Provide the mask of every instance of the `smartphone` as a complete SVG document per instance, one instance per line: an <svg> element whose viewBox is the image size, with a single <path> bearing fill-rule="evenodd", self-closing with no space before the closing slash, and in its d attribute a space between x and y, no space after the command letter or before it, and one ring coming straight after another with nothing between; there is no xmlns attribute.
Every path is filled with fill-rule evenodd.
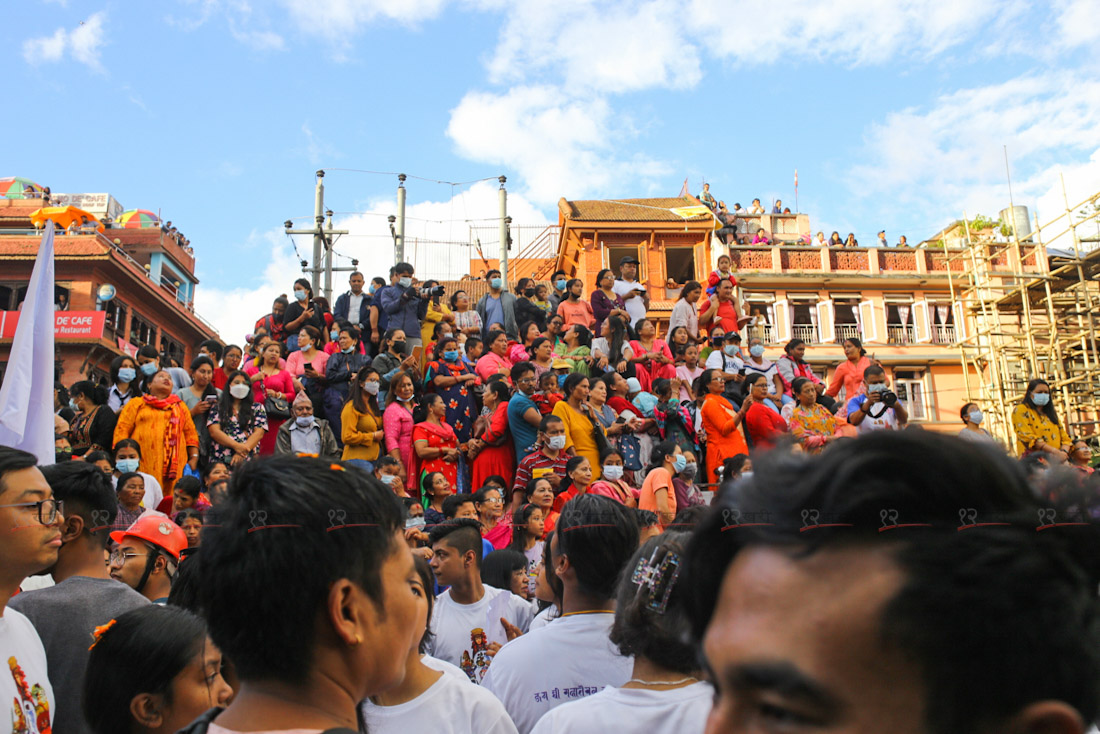
<svg viewBox="0 0 1100 734"><path fill-rule="evenodd" d="M304 367L305 370L311 370L312 368L312 363L304 363L303 367Z"/></svg>
<svg viewBox="0 0 1100 734"><path fill-rule="evenodd" d="M742 376L746 375L746 368L743 367L738 370L738 374Z"/></svg>
<svg viewBox="0 0 1100 734"><path fill-rule="evenodd" d="M412 355L415 359L415 361L419 362L422 351L422 346L417 346L413 348Z"/></svg>

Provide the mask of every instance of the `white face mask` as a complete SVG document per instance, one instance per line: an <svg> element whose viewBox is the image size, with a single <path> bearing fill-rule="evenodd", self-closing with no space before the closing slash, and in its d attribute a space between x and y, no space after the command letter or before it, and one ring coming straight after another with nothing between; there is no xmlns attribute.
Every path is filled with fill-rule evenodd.
<svg viewBox="0 0 1100 734"><path fill-rule="evenodd" d="M297 416L295 420L297 425L302 428L307 428L313 425L314 421L314 416L310 415L311 416Z"/></svg>
<svg viewBox="0 0 1100 734"><path fill-rule="evenodd" d="M243 383L236 383L229 388L230 395L236 399L243 399L247 397L252 388L248 385Z"/></svg>
<svg viewBox="0 0 1100 734"><path fill-rule="evenodd" d="M364 391L371 395L375 395L375 396L379 393L380 385L379 381L368 381L361 384Z"/></svg>
<svg viewBox="0 0 1100 734"><path fill-rule="evenodd" d="M547 437L547 447L553 450L561 450L565 448L566 442L566 436L560 434L560 436Z"/></svg>
<svg viewBox="0 0 1100 734"><path fill-rule="evenodd" d="M604 465L602 468L602 473L605 478L613 481L622 478L624 470L623 466L619 465Z"/></svg>

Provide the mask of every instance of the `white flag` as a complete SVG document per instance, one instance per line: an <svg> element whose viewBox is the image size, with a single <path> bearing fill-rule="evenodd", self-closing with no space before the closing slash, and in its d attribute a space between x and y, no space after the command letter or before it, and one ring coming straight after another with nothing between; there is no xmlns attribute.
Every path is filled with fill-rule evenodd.
<svg viewBox="0 0 1100 734"><path fill-rule="evenodd" d="M41 465L54 464L54 420L53 397L54 373L54 223L48 220L43 236L17 326L0 394L0 444L25 450L37 456Z"/></svg>

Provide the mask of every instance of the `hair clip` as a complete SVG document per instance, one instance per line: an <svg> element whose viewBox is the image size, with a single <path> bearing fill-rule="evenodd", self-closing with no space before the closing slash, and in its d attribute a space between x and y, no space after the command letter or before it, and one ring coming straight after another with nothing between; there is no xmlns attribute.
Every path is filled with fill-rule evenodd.
<svg viewBox="0 0 1100 734"><path fill-rule="evenodd" d="M679 554L672 552L666 552L659 564L655 561L662 548L656 548L648 559L640 559L631 577L632 582L639 586L639 592L646 589L648 596L646 607L657 614L662 614L666 611L672 590L680 572L680 559Z"/></svg>
<svg viewBox="0 0 1100 734"><path fill-rule="evenodd" d="M98 644L103 635L117 623L117 619L111 619L110 621L102 625L95 627L92 633L93 641L92 645L87 649L91 650Z"/></svg>
<svg viewBox="0 0 1100 734"><path fill-rule="evenodd" d="M345 467L341 465L336 463L330 464L330 469L334 471L342 471L340 472L347 471Z"/></svg>

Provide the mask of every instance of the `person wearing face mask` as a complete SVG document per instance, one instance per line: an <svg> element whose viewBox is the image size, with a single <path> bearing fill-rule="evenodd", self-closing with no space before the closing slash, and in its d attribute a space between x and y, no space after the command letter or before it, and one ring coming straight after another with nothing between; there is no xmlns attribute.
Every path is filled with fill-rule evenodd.
<svg viewBox="0 0 1100 734"><path fill-rule="evenodd" d="M778 365L764 357L765 350L762 340L758 337L750 337L749 342L749 355L743 362L747 377L757 374L762 374L768 382L767 399L768 403L778 412L782 405L794 402L794 398L786 395L781 377L779 376Z"/></svg>
<svg viewBox="0 0 1100 734"><path fill-rule="evenodd" d="M515 316L518 324L523 325L533 323L537 326L537 330L541 332L545 330L546 324L547 312L542 310L535 302L536 291L534 279L527 277L517 280L516 289Z"/></svg>
<svg viewBox="0 0 1100 734"><path fill-rule="evenodd" d="M513 341L519 341L518 324L516 310L516 298L512 293L505 291L505 284L499 270L494 269L487 272L486 278L489 283L489 292L482 296L476 307L478 313L484 326L482 337L488 339L492 324L502 324L509 339Z"/></svg>
<svg viewBox="0 0 1100 734"><path fill-rule="evenodd" d="M207 414L207 423L212 442L211 460L233 468L256 456L259 444L268 429L267 416L263 404L254 404L252 387L248 375L240 371L235 371L231 375L219 401Z"/></svg>
<svg viewBox="0 0 1100 734"><path fill-rule="evenodd" d="M71 405L78 411L71 424L69 438L74 456L82 456L89 451L109 449L113 444L113 434L117 418L116 414L107 407L107 391L102 387L90 381L80 381L72 385L69 390Z"/></svg>
<svg viewBox="0 0 1100 734"><path fill-rule="evenodd" d="M523 457L517 467L511 493L511 505L513 513L524 503L527 486L532 479L545 479L550 482L553 489L557 490L566 477L565 467L570 457L565 451L566 439L566 432L564 423L558 416L548 415L542 417L538 428L535 450Z"/></svg>
<svg viewBox="0 0 1100 734"><path fill-rule="evenodd" d="M976 403L971 402L963 405L960 411L960 416L965 426L957 435L964 440L982 443L997 443L989 432L981 427L984 415Z"/></svg>
<svg viewBox="0 0 1100 734"><path fill-rule="evenodd" d="M1033 452L1042 452L1047 454L1047 458L1060 463L1066 461L1072 448L1072 442L1067 432L1060 422L1051 400L1050 385L1043 379L1033 379L1028 384L1022 402L1013 409L1012 422L1016 438L1016 450L1018 455L1023 456Z"/></svg>
<svg viewBox="0 0 1100 734"><path fill-rule="evenodd" d="M401 463L402 484L393 488L403 498L407 490L415 491L417 483L416 458L412 439L414 424L413 412L416 402L416 392L414 380L407 372L400 372L394 378L387 394L386 405L383 415L383 428L387 454Z"/></svg>
<svg viewBox="0 0 1100 734"><path fill-rule="evenodd" d="M551 291L549 295L550 309L550 314L556 314L557 309L561 302L567 298L566 290L568 279L568 274L563 270L557 270L551 277Z"/></svg>
<svg viewBox="0 0 1100 734"><path fill-rule="evenodd" d="M558 306L557 313L563 320L563 327L578 325L592 329L597 321L591 303L583 298L583 281L577 277L568 281L566 289L566 298Z"/></svg>
<svg viewBox="0 0 1100 734"><path fill-rule="evenodd" d="M400 329L391 329L385 333L379 347L379 354L373 359L371 366L380 374L380 389L378 401L381 406L387 404L387 397L391 382L402 370L415 379L416 358L408 352L406 333Z"/></svg>
<svg viewBox="0 0 1100 734"><path fill-rule="evenodd" d="M111 385L108 391L107 404L110 409L117 414L125 403L137 394L138 390L136 362L130 357L126 355L120 355L113 360L110 367L110 381Z"/></svg>
<svg viewBox="0 0 1100 734"><path fill-rule="evenodd" d="M164 498L162 488L158 479L152 475L139 470L141 462L141 446L132 439L125 439L115 443L114 453L115 461L111 479L113 487L117 487L118 480L121 475L127 473L137 473L141 475L144 481L144 488L145 492L142 502L143 507L156 508Z"/></svg>
<svg viewBox="0 0 1100 734"><path fill-rule="evenodd" d="M150 392L150 380L158 371L163 370L170 376L174 391L184 387L189 387L193 382L187 371L179 367L169 366L169 361L167 356L159 354L154 346L147 344L139 349L136 361L138 366L138 378L140 382L140 392Z"/></svg>
<svg viewBox="0 0 1100 734"><path fill-rule="evenodd" d="M638 508L657 513L662 527L664 528L674 520L677 508L675 493L672 480L673 476L685 470L687 461L680 447L671 441L665 441L653 447L649 466L645 469L646 478L641 489Z"/></svg>
<svg viewBox="0 0 1100 734"><path fill-rule="evenodd" d="M277 432L274 451L276 455L283 454L316 456L327 461L338 461L341 457L341 451L328 422L314 417L313 405L305 393L297 393L292 405L292 418L282 423Z"/></svg>
<svg viewBox="0 0 1100 734"><path fill-rule="evenodd" d="M424 385L442 398L446 409L445 422L453 429L459 445L466 444L470 439L476 412L473 397L472 387L479 383L479 378L464 361L457 340L453 335L442 338L436 343L432 360L426 366Z"/></svg>
<svg viewBox="0 0 1100 734"><path fill-rule="evenodd" d="M706 500L695 484L698 473L698 465L696 455L693 451L684 450L683 454L686 462L684 469L673 477L673 485L678 511L690 507L706 505Z"/></svg>
<svg viewBox="0 0 1100 734"><path fill-rule="evenodd" d="M426 315L428 307L428 299L423 298L421 290L413 279L414 269L410 263L401 262L394 266L395 283L383 291L381 308L387 313L387 325L390 330L398 329L404 332L409 346L409 355L417 347L423 345L421 334L421 324Z"/></svg>
<svg viewBox="0 0 1100 734"><path fill-rule="evenodd" d="M323 312L313 304L314 294L311 287L310 281L304 278L299 278L293 284L293 297L287 306L283 319L284 333L288 335L287 346L290 351L297 349L297 340L301 327L305 325L310 325L323 332L326 327Z"/></svg>
<svg viewBox="0 0 1100 734"><path fill-rule="evenodd" d="M606 496L613 500L630 508L637 508L640 491L636 488L631 486L624 478L623 458L617 449L609 448L601 453L601 479L594 482L589 489L590 494Z"/></svg>
<svg viewBox="0 0 1100 734"><path fill-rule="evenodd" d="M354 380L349 385L350 398L343 408L341 415L341 424L343 447L342 460L358 464L372 471L377 465L377 461L380 455L384 436L382 429L382 413L379 407L380 377L377 370L368 364L358 372Z"/></svg>
<svg viewBox="0 0 1100 734"><path fill-rule="evenodd" d="M354 327L340 328L337 343L341 351L333 354L327 362L325 375L326 385L324 395L325 414L329 419L332 425L333 432L338 438L342 435L340 419L341 411L348 398L349 384L356 373L371 362L360 349L360 332Z"/></svg>
<svg viewBox="0 0 1100 734"><path fill-rule="evenodd" d="M710 353L706 360L705 367L709 370L716 370L720 371L725 382L725 397L736 407L740 405L740 384L744 381L747 370L743 361L740 357L740 335L735 332L729 332L724 335L722 345Z"/></svg>
<svg viewBox="0 0 1100 734"><path fill-rule="evenodd" d="M886 381L885 369L877 365L873 365L865 370L864 377L866 392L849 400L847 407L847 422L858 428L860 434L876 430L896 430L903 427L909 419L905 406L889 388Z"/></svg>
<svg viewBox="0 0 1100 734"><path fill-rule="evenodd" d="M325 371L330 355L319 348L321 341L321 333L312 326L306 326L299 331L298 350L289 354L286 359L286 371L294 378L300 381L305 392L314 404L314 416L324 417L324 409L323 396Z"/></svg>

